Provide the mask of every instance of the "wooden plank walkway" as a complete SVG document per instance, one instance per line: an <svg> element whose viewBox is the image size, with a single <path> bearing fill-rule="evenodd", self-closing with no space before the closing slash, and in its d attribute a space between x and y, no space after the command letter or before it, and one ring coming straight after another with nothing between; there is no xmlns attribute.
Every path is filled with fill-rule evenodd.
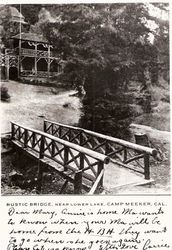
<svg viewBox="0 0 172 250"><path fill-rule="evenodd" d="M104 178L103 186L105 191L106 191L109 193L115 193L115 190L117 190L120 188L126 189L124 190L126 191L131 186L144 185L153 183L154 181L155 180L151 179L148 180L142 178L144 177L140 174L137 174L137 173L131 170L126 169L112 162L108 163L110 164L105 165Z"/></svg>

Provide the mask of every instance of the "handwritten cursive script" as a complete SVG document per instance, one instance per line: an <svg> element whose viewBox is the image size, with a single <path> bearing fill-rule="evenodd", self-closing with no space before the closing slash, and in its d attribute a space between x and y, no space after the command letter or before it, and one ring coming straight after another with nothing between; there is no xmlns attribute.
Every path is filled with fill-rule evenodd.
<svg viewBox="0 0 172 250"><path fill-rule="evenodd" d="M51 205L42 206L32 205L18 206L14 204L8 206L7 212L8 216L8 231L9 239L5 250L90 250L88 249L97 250L142 250L171 249L167 238L168 232L168 228L164 221L165 209L164 205L143 206L139 205L135 206L126 205L122 203L117 206L112 204L111 206L104 204L92 206L91 204L86 206L61 206L51 203Z"/></svg>

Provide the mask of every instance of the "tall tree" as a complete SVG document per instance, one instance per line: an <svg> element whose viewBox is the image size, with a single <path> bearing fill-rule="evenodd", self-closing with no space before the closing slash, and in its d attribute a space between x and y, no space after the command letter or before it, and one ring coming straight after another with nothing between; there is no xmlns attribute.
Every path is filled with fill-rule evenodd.
<svg viewBox="0 0 172 250"><path fill-rule="evenodd" d="M42 27L51 43L56 44L56 48L62 55L66 63L64 74L59 77L75 85L83 86L86 92L85 98L83 100L83 115L80 120L81 126L101 132L119 136L125 136L125 132L132 119L132 111L129 105L126 93L126 87L133 76L137 76L138 80L142 83L142 91L148 93L149 89L147 84L148 80L148 75L156 69L157 61L158 49L150 40L150 34L153 32L147 23L154 18L150 15L148 5L140 4L114 4L66 5L60 6L60 13L58 10L58 22L44 24Z"/></svg>

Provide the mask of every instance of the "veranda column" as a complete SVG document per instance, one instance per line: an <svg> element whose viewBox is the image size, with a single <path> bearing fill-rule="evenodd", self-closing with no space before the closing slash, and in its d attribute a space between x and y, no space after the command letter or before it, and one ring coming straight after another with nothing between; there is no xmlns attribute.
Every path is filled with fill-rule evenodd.
<svg viewBox="0 0 172 250"><path fill-rule="evenodd" d="M34 59L35 63L34 65L35 77L35 82L37 78L37 45L39 44L35 43L35 59L34 57L35 61Z"/></svg>
<svg viewBox="0 0 172 250"><path fill-rule="evenodd" d="M22 41L20 37L19 42L19 49L18 62L18 80L20 76L21 66L21 53L22 45Z"/></svg>
<svg viewBox="0 0 172 250"><path fill-rule="evenodd" d="M6 75L5 76L6 80L9 81L9 69L10 65L8 64L10 64L9 60L9 56L5 51L4 58L5 72Z"/></svg>
<svg viewBox="0 0 172 250"><path fill-rule="evenodd" d="M48 45L48 54L47 67L48 80L49 80L50 74L50 45Z"/></svg>
<svg viewBox="0 0 172 250"><path fill-rule="evenodd" d="M7 57L7 68L6 66L7 72L7 81L9 81L9 69L10 67L9 62L10 64L9 59L9 54Z"/></svg>

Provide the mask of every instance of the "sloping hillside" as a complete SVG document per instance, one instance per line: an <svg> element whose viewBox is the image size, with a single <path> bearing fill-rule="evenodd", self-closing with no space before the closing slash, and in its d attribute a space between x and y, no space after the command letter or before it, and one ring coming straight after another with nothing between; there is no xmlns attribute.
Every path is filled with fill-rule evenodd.
<svg viewBox="0 0 172 250"><path fill-rule="evenodd" d="M167 81L166 81L161 77L159 81L156 85L149 84L149 92L142 92L141 89L141 84L138 83L140 82L135 82L131 83L128 90L127 91L126 95L128 96L128 100L133 110L134 114L134 118L133 122L136 123L143 125L146 125L159 130L166 131L170 131L170 87Z"/></svg>

